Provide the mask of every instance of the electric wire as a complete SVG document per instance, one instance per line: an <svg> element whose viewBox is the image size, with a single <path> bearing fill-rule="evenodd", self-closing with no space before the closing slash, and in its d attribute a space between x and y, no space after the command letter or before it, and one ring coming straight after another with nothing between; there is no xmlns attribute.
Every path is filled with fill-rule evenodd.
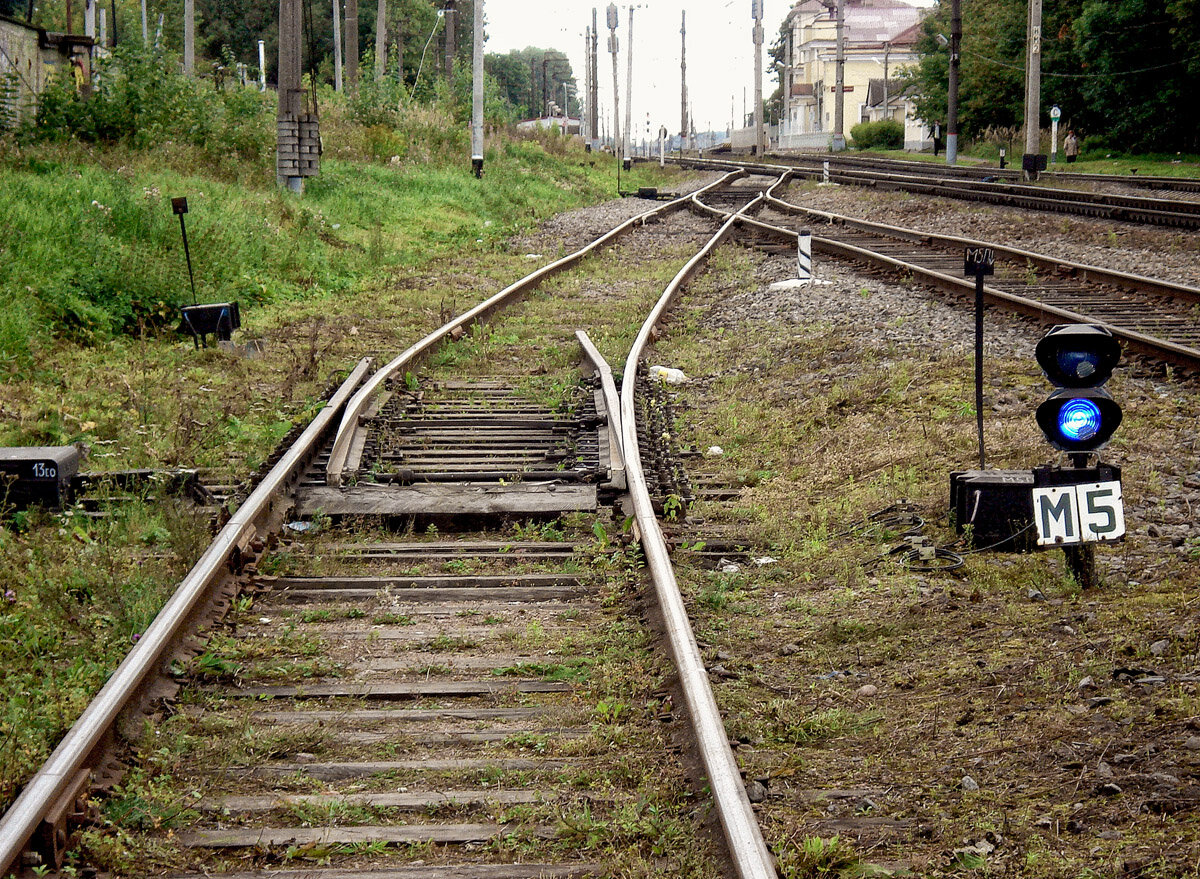
<svg viewBox="0 0 1200 879"><path fill-rule="evenodd" d="M414 77L414 81L412 91L409 97L410 101L415 99L415 95L420 79L421 74L428 49L436 33L444 18L443 11L439 10L432 29L423 49L417 72Z"/></svg>

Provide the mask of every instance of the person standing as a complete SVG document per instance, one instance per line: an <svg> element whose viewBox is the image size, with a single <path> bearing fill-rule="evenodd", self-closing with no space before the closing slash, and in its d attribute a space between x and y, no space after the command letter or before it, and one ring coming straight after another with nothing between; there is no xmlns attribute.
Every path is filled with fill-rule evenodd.
<svg viewBox="0 0 1200 879"><path fill-rule="evenodd" d="M1079 142L1077 137L1073 130L1068 130L1064 143L1064 155L1068 164L1075 162L1079 154Z"/></svg>

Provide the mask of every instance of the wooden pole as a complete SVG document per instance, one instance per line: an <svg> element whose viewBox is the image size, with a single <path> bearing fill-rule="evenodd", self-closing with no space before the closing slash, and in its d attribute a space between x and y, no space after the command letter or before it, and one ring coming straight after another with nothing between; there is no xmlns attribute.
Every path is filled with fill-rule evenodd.
<svg viewBox="0 0 1200 879"><path fill-rule="evenodd" d="M681 111L680 134L680 147L681 153L687 148L688 130L688 104L687 81L686 46L686 10L682 11L681 26Z"/></svg>
<svg viewBox="0 0 1200 879"><path fill-rule="evenodd" d="M344 87L343 74L344 68L341 21L342 15L341 0L333 0L333 27L334 49L334 69L335 91L341 93Z"/></svg>
<svg viewBox="0 0 1200 879"><path fill-rule="evenodd" d="M453 75L453 65L457 50L457 0L446 0L445 12L445 52L444 61L446 78L451 79Z"/></svg>

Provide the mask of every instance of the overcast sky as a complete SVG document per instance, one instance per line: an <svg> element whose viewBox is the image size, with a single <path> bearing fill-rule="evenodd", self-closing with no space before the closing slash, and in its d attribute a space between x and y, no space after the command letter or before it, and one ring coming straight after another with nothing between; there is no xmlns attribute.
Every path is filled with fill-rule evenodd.
<svg viewBox="0 0 1200 879"><path fill-rule="evenodd" d="M680 91L681 14L687 11L687 79L694 123L698 131L727 128L733 115L741 119L744 107L752 109L754 85L754 60L752 0L645 0L634 4L634 44L633 129L639 140L645 132L648 113L651 131L656 134L660 123L676 134L681 120ZM531 46L557 49L567 54L581 89L584 83L585 29L591 26L591 10L597 8L600 33L600 106L610 121L612 114L612 62L607 50L606 3L593 0L485 0L489 52L502 54ZM776 87L766 71L767 52L794 0L764 0L764 98ZM624 127L629 5L620 3L620 46L619 65L621 123ZM929 6L936 0L906 0L914 5Z"/></svg>

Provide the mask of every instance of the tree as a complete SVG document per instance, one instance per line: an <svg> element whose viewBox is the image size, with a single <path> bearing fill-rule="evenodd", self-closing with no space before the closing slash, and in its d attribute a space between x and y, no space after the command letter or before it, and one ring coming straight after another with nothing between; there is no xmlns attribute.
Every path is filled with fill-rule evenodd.
<svg viewBox="0 0 1200 879"><path fill-rule="evenodd" d="M1110 147L1136 151L1171 151L1200 149L1200 124L1193 113L1181 111L1194 101L1195 77L1199 63L1194 55L1200 9L1196 0L1122 0L1114 3L1088 0L1074 26L1083 73L1079 127L1103 136Z"/></svg>

